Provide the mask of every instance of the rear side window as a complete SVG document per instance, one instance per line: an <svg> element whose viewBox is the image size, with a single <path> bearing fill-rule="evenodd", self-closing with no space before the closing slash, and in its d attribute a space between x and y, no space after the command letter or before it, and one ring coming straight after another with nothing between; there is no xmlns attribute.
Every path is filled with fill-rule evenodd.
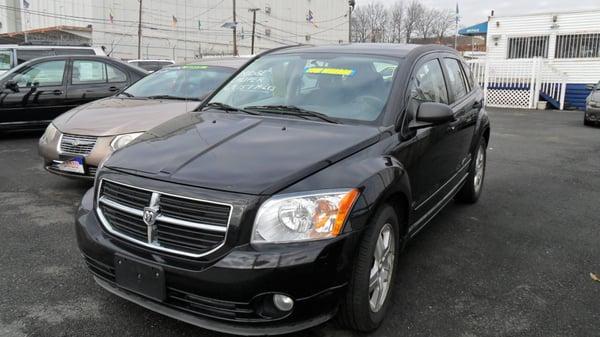
<svg viewBox="0 0 600 337"><path fill-rule="evenodd" d="M51 49L41 49L31 50L26 49L22 50L18 50L16 51L18 64L19 64L38 58L46 56L53 56L54 54Z"/></svg>
<svg viewBox="0 0 600 337"><path fill-rule="evenodd" d="M86 60L77 60L73 62L72 81L73 84L94 83L102 83L106 82L106 75L105 64L102 62Z"/></svg>
<svg viewBox="0 0 600 337"><path fill-rule="evenodd" d="M125 73L113 66L106 64L107 70L108 82L123 82L127 81L127 77Z"/></svg>
<svg viewBox="0 0 600 337"><path fill-rule="evenodd" d="M420 102L434 102L448 104L448 98L447 91L443 75L442 69L438 60L436 59L423 64L415 73L411 81L410 90L411 99L412 98Z"/></svg>
<svg viewBox="0 0 600 337"><path fill-rule="evenodd" d="M90 49L70 48L61 48L59 49L54 49L55 56L56 55L95 55L95 54L94 50Z"/></svg>
<svg viewBox="0 0 600 337"><path fill-rule="evenodd" d="M12 51L10 50L0 50L0 71L8 70L11 69L12 61L11 63L12 55Z"/></svg>
<svg viewBox="0 0 600 337"><path fill-rule="evenodd" d="M465 76L461 67L458 60L450 58L445 58L444 61L448 76L448 85L450 90L453 94L454 101L458 101L468 93L467 86L465 80Z"/></svg>

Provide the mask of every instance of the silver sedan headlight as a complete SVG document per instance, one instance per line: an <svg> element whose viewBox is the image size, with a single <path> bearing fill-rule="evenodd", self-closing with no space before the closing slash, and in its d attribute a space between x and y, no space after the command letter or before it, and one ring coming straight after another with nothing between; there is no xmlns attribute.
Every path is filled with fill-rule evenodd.
<svg viewBox="0 0 600 337"><path fill-rule="evenodd" d="M328 190L306 193L290 194L274 196L261 205L255 219L251 243L275 243L318 240L336 237L341 231L359 194L358 189L343 189L341 190Z"/></svg>
<svg viewBox="0 0 600 337"><path fill-rule="evenodd" d="M136 133L132 133L120 135L116 136L111 142L111 147L113 150L117 150L127 145L138 137L143 134L143 132L140 132Z"/></svg>
<svg viewBox="0 0 600 337"><path fill-rule="evenodd" d="M44 133L41 137L39 141L40 144L48 144L51 140L55 138L59 132L57 128L51 123L47 126L47 127Z"/></svg>

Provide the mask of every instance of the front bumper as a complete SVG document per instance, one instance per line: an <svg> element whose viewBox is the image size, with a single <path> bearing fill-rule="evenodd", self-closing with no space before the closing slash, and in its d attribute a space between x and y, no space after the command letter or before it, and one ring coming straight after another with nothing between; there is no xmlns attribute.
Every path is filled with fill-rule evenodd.
<svg viewBox="0 0 600 337"><path fill-rule="evenodd" d="M38 153L43 159L43 166L48 172L59 175L71 178L94 179L97 168L99 165L112 151L110 144L114 137L112 136L102 137L98 137L94 146L90 153L83 155L65 153L60 151L60 139L61 133L57 132L55 136L51 139L46 139L42 137L38 145ZM83 174L62 171L57 168L57 163L67 157L71 157L74 156L80 156L84 158L84 166L85 170Z"/></svg>
<svg viewBox="0 0 600 337"><path fill-rule="evenodd" d="M588 105L586 108L585 115L585 119L586 121L600 123L600 107L593 107Z"/></svg>
<svg viewBox="0 0 600 337"><path fill-rule="evenodd" d="M112 236L102 228L92 207L93 203L93 193L91 189L84 197L76 218L76 229L79 246L89 268L98 284L112 293L159 313L210 330L241 335L260 335L288 333L305 329L322 323L335 316L340 297L344 294L352 263L350 257L356 245L358 233L348 234L335 240L296 245L268 247L262 250L248 245L240 245L219 256L194 260L187 258L169 256L150 249L140 247ZM161 302L135 294L116 285L113 260L116 253L162 267L165 273L167 292L166 299ZM291 312L275 316L265 313L263 306L274 293L286 294L294 299L294 307Z"/></svg>

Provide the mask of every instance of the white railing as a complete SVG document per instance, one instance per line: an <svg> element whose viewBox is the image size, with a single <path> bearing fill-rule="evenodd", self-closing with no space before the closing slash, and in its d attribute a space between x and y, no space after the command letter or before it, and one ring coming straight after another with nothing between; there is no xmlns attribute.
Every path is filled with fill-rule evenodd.
<svg viewBox="0 0 600 337"><path fill-rule="evenodd" d="M486 106L527 108L532 109L537 107L540 96L563 109L566 86L566 76L550 65L547 60L539 58L525 60L496 60L489 62L485 59L467 60L475 79L484 90Z"/></svg>

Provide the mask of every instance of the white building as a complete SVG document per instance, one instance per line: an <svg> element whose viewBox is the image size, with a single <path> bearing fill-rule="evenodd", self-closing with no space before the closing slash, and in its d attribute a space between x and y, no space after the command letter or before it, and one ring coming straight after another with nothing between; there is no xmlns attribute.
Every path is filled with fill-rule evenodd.
<svg viewBox="0 0 600 337"><path fill-rule="evenodd" d="M233 33L231 28L225 28L233 24L233 0L142 0L142 38L140 52L140 58L187 60L212 55L233 54ZM20 31L59 26L73 26L86 27L91 24L93 31L92 38L94 46L105 46L112 56L127 59L138 59L138 26L139 4L138 0L0 0L0 33ZM253 14L249 9L256 9L255 52L285 45L301 43L324 44L348 42L348 0L236 0L237 41L239 54L250 54Z"/></svg>
<svg viewBox="0 0 600 337"><path fill-rule="evenodd" d="M564 98L566 107L584 108L585 98L589 92L587 85L600 81L600 9L592 10L536 14L513 16L493 16L489 18L487 32L487 61L490 65L499 64L504 64L515 69L522 66L526 68L536 57L538 66L545 66L549 71L564 74L567 83ZM554 98L559 99L560 94Z"/></svg>

